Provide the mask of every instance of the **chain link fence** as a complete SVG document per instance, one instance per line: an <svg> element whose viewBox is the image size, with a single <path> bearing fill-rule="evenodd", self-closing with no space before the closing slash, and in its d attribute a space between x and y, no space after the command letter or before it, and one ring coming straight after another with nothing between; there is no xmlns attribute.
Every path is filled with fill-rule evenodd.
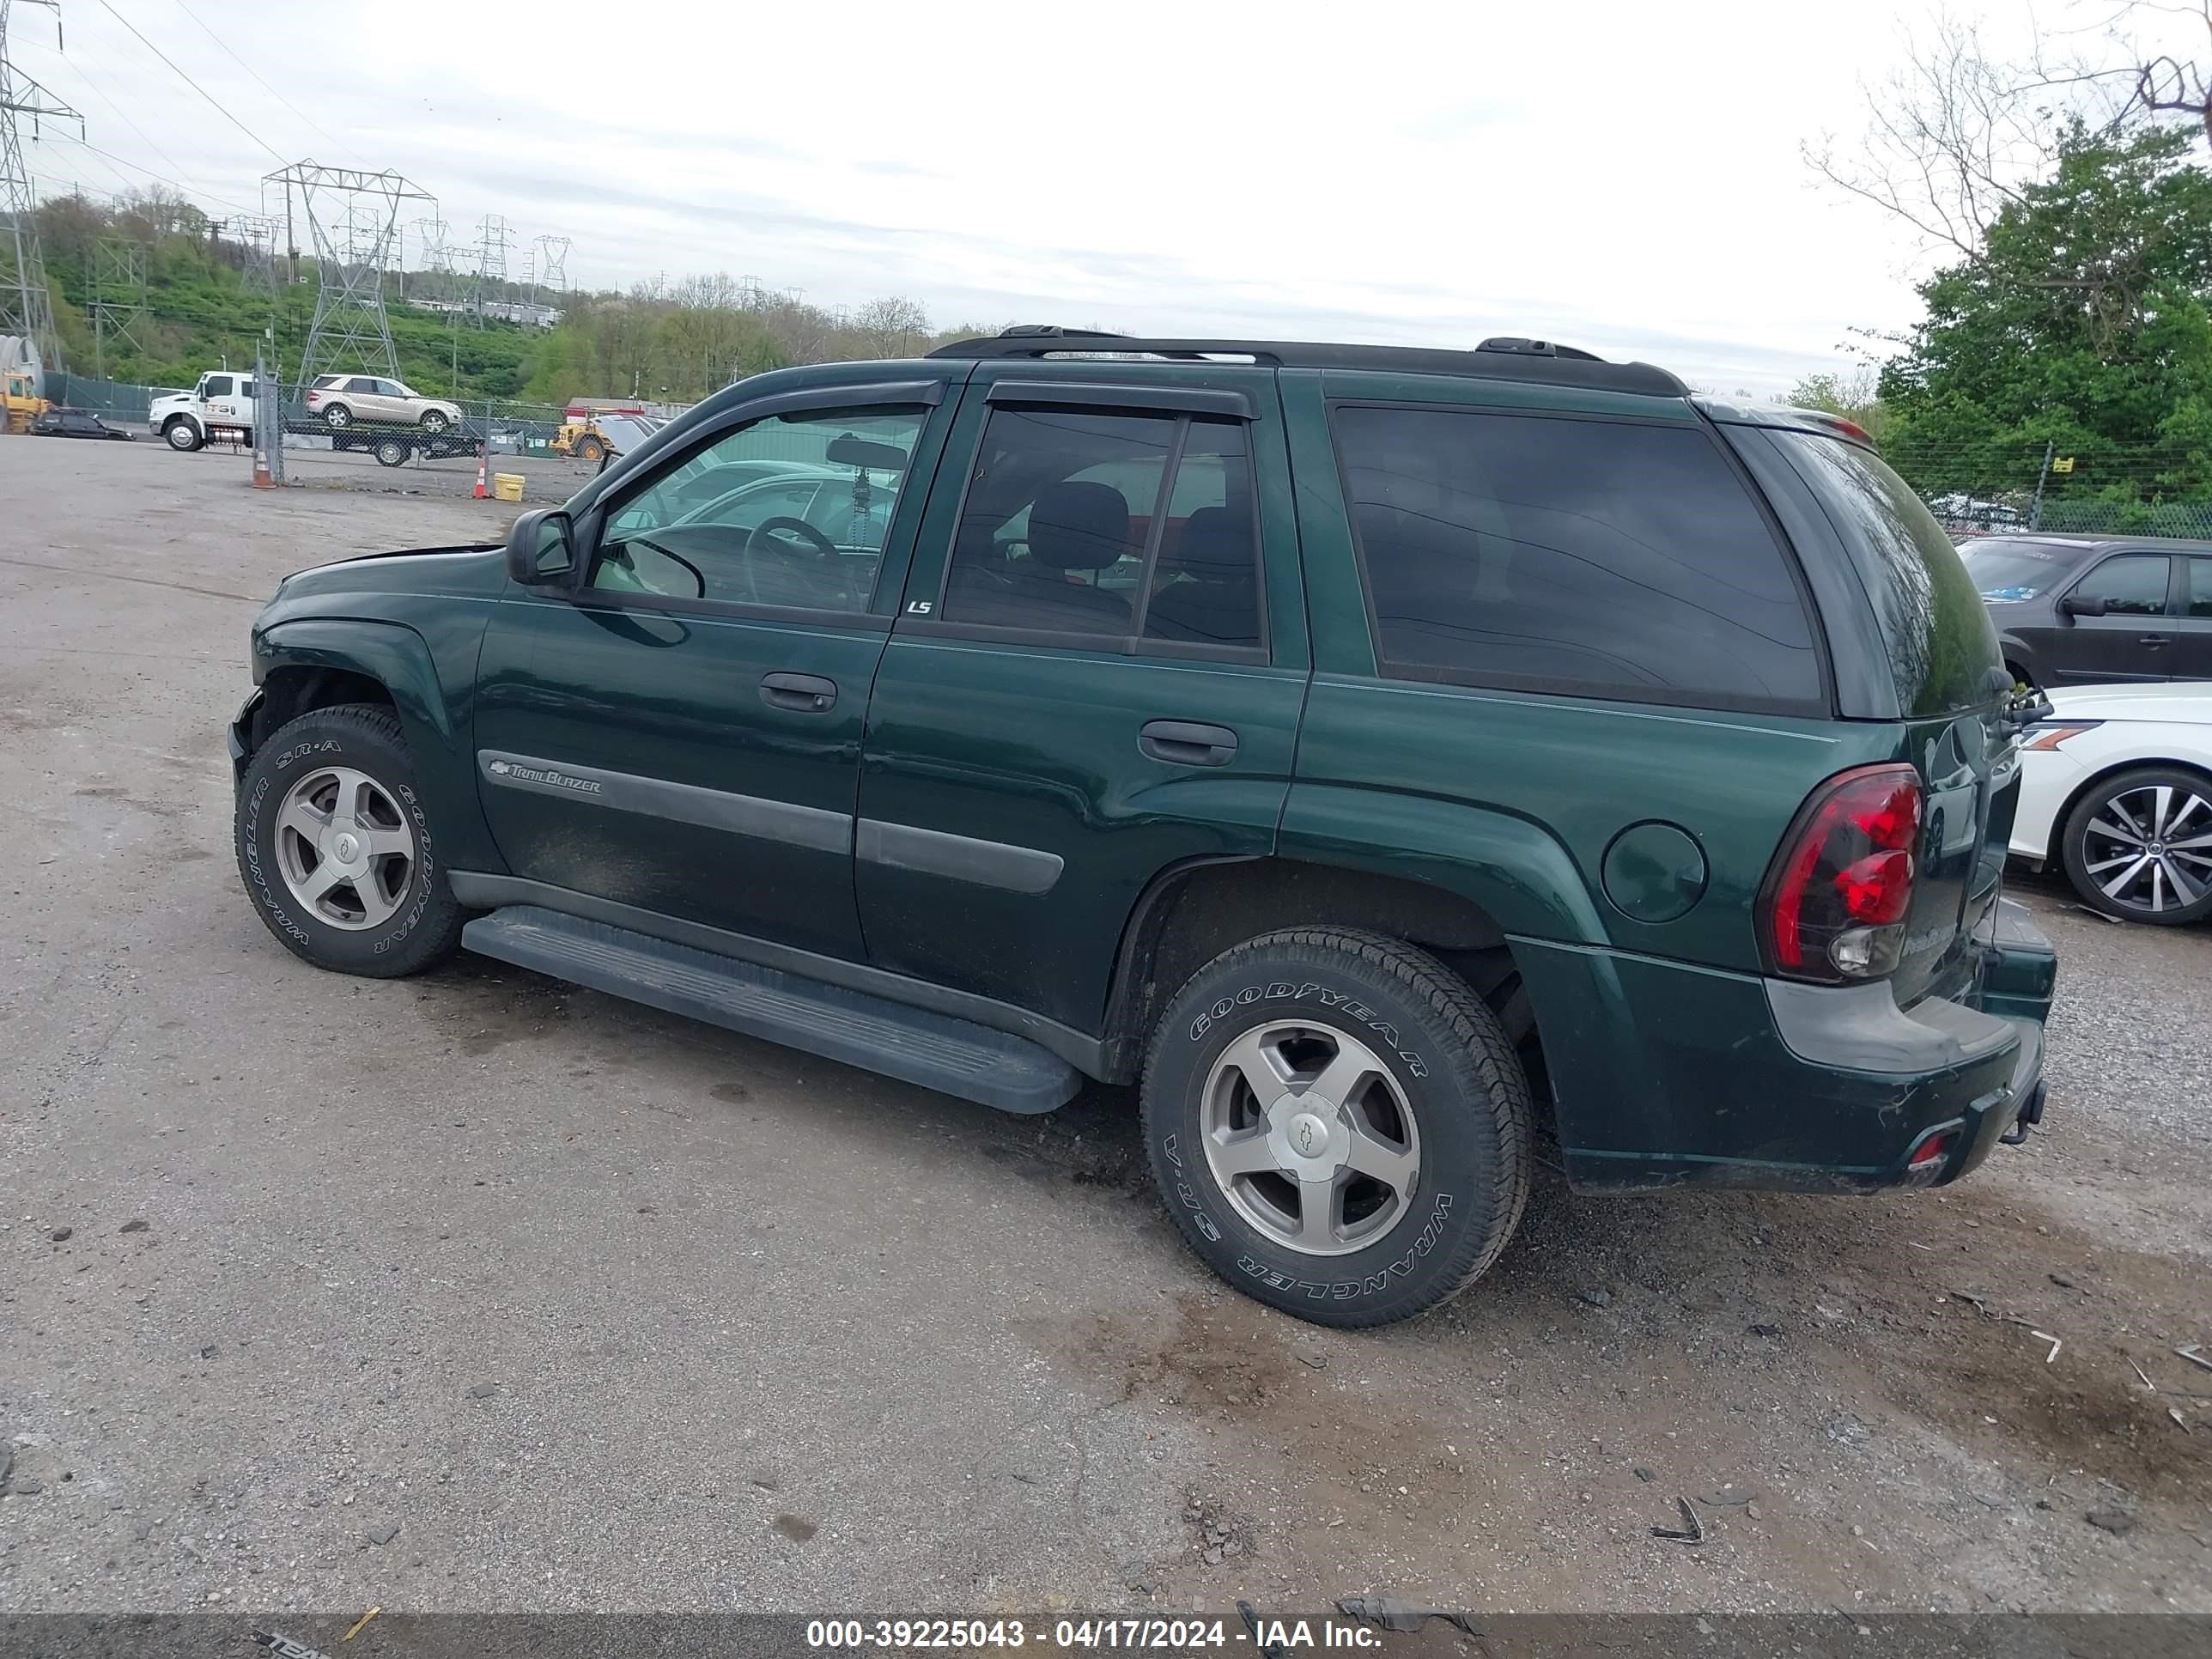
<svg viewBox="0 0 2212 1659"><path fill-rule="evenodd" d="M58 406L82 409L113 422L145 423L153 398L174 393L184 388L152 386L110 381L49 369L44 376L43 397Z"/></svg>
<svg viewBox="0 0 2212 1659"><path fill-rule="evenodd" d="M1967 450L1898 443L1884 446L1885 457L1915 489L1954 540L2015 532L2212 539L2212 457L2179 449L2144 449L2069 453L2052 444L2008 453L1984 448Z"/></svg>

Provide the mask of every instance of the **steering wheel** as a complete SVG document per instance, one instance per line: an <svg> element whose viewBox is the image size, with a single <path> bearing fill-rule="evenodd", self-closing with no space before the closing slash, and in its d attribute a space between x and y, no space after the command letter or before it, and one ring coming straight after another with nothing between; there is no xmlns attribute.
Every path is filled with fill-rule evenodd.
<svg viewBox="0 0 2212 1659"><path fill-rule="evenodd" d="M772 553L794 568L814 568L823 572L837 595L849 599L842 556L836 545L817 528L796 516L773 516L762 520L746 537L747 580L757 586L757 563L750 556L760 552ZM819 558L806 560L805 551L774 539L776 535L790 532L811 545Z"/></svg>
<svg viewBox="0 0 2212 1659"><path fill-rule="evenodd" d="M766 550L789 555L793 550L778 546L769 539L770 532L793 532L811 544L826 561L835 562L839 556L838 548L822 532L803 520L790 516L774 516L763 520L749 533L745 550L747 553Z"/></svg>

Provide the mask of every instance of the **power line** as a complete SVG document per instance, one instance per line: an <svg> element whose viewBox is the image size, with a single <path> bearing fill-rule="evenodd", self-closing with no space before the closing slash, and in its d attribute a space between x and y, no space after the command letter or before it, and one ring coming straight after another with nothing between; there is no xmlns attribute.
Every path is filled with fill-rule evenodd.
<svg viewBox="0 0 2212 1659"><path fill-rule="evenodd" d="M267 151L281 163L284 161L283 155L251 130L223 104L158 48L107 0L99 0L101 6L135 37L252 141Z"/></svg>
<svg viewBox="0 0 2212 1659"><path fill-rule="evenodd" d="M283 94L268 82L198 17L183 0L176 0L176 3L196 25L259 85L298 118L345 152L356 155L356 160L366 160L290 102Z"/></svg>
<svg viewBox="0 0 2212 1659"><path fill-rule="evenodd" d="M70 68L133 132L173 169L180 170L180 165L140 128L119 104L111 98L81 64L64 58Z"/></svg>
<svg viewBox="0 0 2212 1659"><path fill-rule="evenodd" d="M243 212L256 212L259 210L217 195L203 185L197 185L179 176L163 173L80 139L59 134L52 142L74 144L105 160L132 169L156 181L175 186L181 193L199 195L208 201Z"/></svg>

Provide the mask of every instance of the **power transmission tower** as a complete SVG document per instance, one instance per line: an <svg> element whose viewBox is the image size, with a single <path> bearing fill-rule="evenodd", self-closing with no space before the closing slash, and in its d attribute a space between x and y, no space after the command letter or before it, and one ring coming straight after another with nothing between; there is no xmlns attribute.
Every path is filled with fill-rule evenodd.
<svg viewBox="0 0 2212 1659"><path fill-rule="evenodd" d="M280 221L270 215L238 215L229 222L232 237L245 254L240 282L246 292L268 298L273 310L279 288L276 254Z"/></svg>
<svg viewBox="0 0 2212 1659"><path fill-rule="evenodd" d="M565 262L573 244L570 237L540 234L536 240L535 248L538 280L547 287L565 296L568 286Z"/></svg>
<svg viewBox="0 0 2212 1659"><path fill-rule="evenodd" d="M496 300L506 285L511 232L504 215L488 214L480 221L475 295L473 304L476 324L480 328L483 325L487 300Z"/></svg>
<svg viewBox="0 0 2212 1659"><path fill-rule="evenodd" d="M142 352L144 346L132 332L133 325L147 310L147 272L151 249L145 244L106 238L94 244L91 252L87 309L94 331L95 378L106 379L105 355L111 341Z"/></svg>
<svg viewBox="0 0 2212 1659"><path fill-rule="evenodd" d="M320 166L309 161L267 174L265 181L285 186L288 224L295 191L299 194L315 249L319 283L315 313L297 368L296 386L304 387L320 374L360 368L398 380L397 362L383 292L383 275L392 261L402 204L412 201L435 204L434 197L397 173Z"/></svg>
<svg viewBox="0 0 2212 1659"><path fill-rule="evenodd" d="M9 56L9 25L12 0L0 0L0 336L21 335L46 367L59 367L61 350L39 242L33 187L21 151L19 117L29 116L33 142L40 137L40 121L47 118L76 122L83 137L84 116L15 66ZM43 6L55 14L58 47L63 43L58 0L22 0L22 3Z"/></svg>
<svg viewBox="0 0 2212 1659"><path fill-rule="evenodd" d="M414 232L420 244L420 272L429 275L449 273L451 269L450 230L441 217L434 215L413 220L405 228ZM404 295L405 263L404 258L399 261L403 298ZM440 295L450 300L450 293Z"/></svg>

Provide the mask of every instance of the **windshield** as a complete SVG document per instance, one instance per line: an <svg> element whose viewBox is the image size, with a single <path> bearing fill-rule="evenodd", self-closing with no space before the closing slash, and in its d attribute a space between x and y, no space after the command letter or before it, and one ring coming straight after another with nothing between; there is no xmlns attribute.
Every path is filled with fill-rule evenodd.
<svg viewBox="0 0 2212 1659"><path fill-rule="evenodd" d="M1824 501L1872 597L1902 709L1908 718L1950 714L1983 706L1994 700L2004 677L1996 633L1977 586L1957 549L1911 489L1874 453L1839 439L1778 429L1770 434Z"/></svg>
<svg viewBox="0 0 2212 1659"><path fill-rule="evenodd" d="M2063 580L2081 558L2081 550L2057 544L2043 544L2006 541L1984 541L1966 544L1960 550L1981 599L1990 601L2014 602L2033 599Z"/></svg>

